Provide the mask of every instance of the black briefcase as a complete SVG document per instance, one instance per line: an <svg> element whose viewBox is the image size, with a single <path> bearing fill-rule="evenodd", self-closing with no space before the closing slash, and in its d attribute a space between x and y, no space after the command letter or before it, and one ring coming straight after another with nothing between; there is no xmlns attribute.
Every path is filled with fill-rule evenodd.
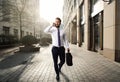
<svg viewBox="0 0 120 82"><path fill-rule="evenodd" d="M66 63L68 66L72 66L73 64L72 58L73 60L73 58L70 52L68 51L66 54Z"/></svg>

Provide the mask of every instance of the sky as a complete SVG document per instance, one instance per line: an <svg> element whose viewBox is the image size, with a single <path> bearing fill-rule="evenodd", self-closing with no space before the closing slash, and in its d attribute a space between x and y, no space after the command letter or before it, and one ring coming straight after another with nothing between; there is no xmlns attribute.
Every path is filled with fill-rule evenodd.
<svg viewBox="0 0 120 82"><path fill-rule="evenodd" d="M62 20L62 14L63 4L63 0L40 0L40 16L50 22L53 22L56 17L60 17Z"/></svg>

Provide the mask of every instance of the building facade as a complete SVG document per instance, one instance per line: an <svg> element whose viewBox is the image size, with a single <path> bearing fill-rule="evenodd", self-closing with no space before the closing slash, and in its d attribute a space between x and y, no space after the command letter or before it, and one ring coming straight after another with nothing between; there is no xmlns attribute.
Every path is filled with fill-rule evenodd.
<svg viewBox="0 0 120 82"><path fill-rule="evenodd" d="M38 37L36 38L40 38L40 29L39 25L40 21L39 6L39 0L0 0L0 34L15 35L19 39L26 35L32 35Z"/></svg>
<svg viewBox="0 0 120 82"><path fill-rule="evenodd" d="M120 62L120 35L119 37L120 30L119 25L120 27L120 9L119 11L120 5L120 0L64 0L63 15L63 21L65 25L66 32L68 35L68 36L70 43L75 44L88 50L98 52L106 57L116 61L119 62Z"/></svg>

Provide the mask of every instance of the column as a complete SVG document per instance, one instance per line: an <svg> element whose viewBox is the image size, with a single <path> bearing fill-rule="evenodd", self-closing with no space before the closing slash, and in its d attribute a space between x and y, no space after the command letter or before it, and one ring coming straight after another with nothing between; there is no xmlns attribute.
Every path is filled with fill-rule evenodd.
<svg viewBox="0 0 120 82"><path fill-rule="evenodd" d="M70 26L70 42L73 43L73 25L71 21Z"/></svg>
<svg viewBox="0 0 120 82"><path fill-rule="evenodd" d="M90 15L90 0L86 0L84 1L85 7L85 30L84 28L85 32L85 41L84 44L85 42L85 47L86 49L90 49L90 17L89 19Z"/></svg>
<svg viewBox="0 0 120 82"><path fill-rule="evenodd" d="M77 44L80 48L81 44L81 40L80 31L80 10L78 5L77 7Z"/></svg>

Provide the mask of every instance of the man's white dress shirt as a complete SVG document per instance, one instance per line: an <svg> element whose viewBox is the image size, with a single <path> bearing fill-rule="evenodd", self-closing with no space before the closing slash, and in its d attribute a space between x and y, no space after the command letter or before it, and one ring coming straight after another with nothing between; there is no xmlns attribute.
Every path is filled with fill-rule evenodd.
<svg viewBox="0 0 120 82"><path fill-rule="evenodd" d="M46 33L51 34L52 38L52 46L59 47L60 47L58 41L58 29L60 30L60 38L61 46L66 46L64 47L69 48L69 46L68 42L66 38L66 35L62 26L61 24L59 28L53 27L55 26L49 26L43 31Z"/></svg>

